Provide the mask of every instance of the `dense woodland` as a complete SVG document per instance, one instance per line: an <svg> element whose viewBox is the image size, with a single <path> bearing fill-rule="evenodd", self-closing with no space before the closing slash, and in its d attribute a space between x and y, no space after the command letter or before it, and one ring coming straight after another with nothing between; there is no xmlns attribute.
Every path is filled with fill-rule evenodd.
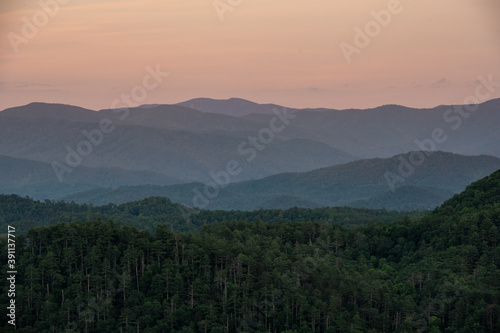
<svg viewBox="0 0 500 333"><path fill-rule="evenodd" d="M362 225L372 222L391 222L399 220L406 216L413 218L425 215L427 211L396 212L398 211L359 209L347 207L334 207L310 209L305 208L277 209L249 211L196 210L180 204L176 204L164 197L152 197L119 205L113 204L98 206L47 200L43 201L37 201L15 195L0 195L0 228L8 224L14 226L20 233L35 227L56 224L62 221L67 222L79 221L83 222L100 219L104 221L113 220L120 225L133 226L142 230L147 229L154 233L157 225L169 226L170 230L183 233L199 231L203 225L218 222L237 220L256 221L260 219L269 223L273 223L281 221L301 221L325 222L347 226L352 225Z"/></svg>
<svg viewBox="0 0 500 333"><path fill-rule="evenodd" d="M66 223L29 229L25 237L17 236L17 284L16 297L18 332L468 332L500 332L500 170L469 186L465 192L455 196L433 212L417 219L404 218L393 222L372 222L362 226L342 226L304 215L294 221L267 222L265 217L251 221L241 213L228 212L224 222L205 223L199 232L181 233L172 230L171 225L157 225L154 232L103 220ZM6 282L3 278L0 304L6 304ZM5 332L13 331L6 322L6 316L1 316L1 326ZM6 271L6 257L2 256L2 271ZM6 254L5 238L1 245ZM292 211L279 214L297 214Z"/></svg>

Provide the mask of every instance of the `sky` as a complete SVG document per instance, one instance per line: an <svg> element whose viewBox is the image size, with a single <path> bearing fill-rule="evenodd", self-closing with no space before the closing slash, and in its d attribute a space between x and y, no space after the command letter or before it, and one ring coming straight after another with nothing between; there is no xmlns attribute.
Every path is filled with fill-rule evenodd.
<svg viewBox="0 0 500 333"><path fill-rule="evenodd" d="M500 0L283 0L45 0L38 1L2 0L0 7L0 110L37 101L70 104L96 110L111 107L129 95L128 104L172 104L199 97L222 99L238 97L261 103L274 103L291 107L368 108L386 104L397 104L414 107L431 107L443 104L461 104L474 93L480 77L500 81ZM490 98L500 97L500 88L496 88ZM155 82L151 71L162 72Z"/></svg>

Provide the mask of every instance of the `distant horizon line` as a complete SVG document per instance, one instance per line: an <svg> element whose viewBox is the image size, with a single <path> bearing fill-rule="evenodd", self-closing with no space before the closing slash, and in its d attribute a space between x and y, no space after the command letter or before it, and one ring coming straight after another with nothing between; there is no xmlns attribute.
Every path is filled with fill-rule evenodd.
<svg viewBox="0 0 500 333"><path fill-rule="evenodd" d="M169 105L172 106L181 106L197 110L197 109L186 106L181 104L192 102L196 100L207 100L215 102L228 102L232 100L237 100L262 106L271 105L277 107L281 107L298 110L318 110L322 109L339 111L356 110L369 110L387 106L394 106L412 109L426 110L433 109L440 107L446 107L468 105L480 105L491 102L496 100L500 100L500 97L489 99L479 103L473 104L465 104L461 103L453 104L441 104L429 107L417 107L399 104L383 104L371 107L363 108L349 107L351 108L342 108L342 109L323 106L324 107L294 107L282 105L270 102L266 103L261 103L239 97L232 97L223 99L207 97L197 97L175 103L152 103L142 104L135 106L130 106L127 108L139 108L161 106ZM76 107L90 111L98 112L103 110L118 109L123 109L128 107L121 107L111 108L111 107L96 109L92 109L78 105L58 102L50 102L35 101L25 104L8 107L0 110L0 112L11 109L29 106L29 105L33 104L56 105L60 105ZM210 113L212 112L199 111L206 113Z"/></svg>

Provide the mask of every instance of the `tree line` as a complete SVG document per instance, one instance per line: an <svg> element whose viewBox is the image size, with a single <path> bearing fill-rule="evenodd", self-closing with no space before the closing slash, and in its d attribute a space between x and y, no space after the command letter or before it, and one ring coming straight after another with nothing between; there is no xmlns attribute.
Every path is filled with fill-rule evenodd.
<svg viewBox="0 0 500 333"><path fill-rule="evenodd" d="M270 223L260 220L205 223L199 232L179 234L166 225L157 225L154 233L110 221L66 222L47 227L35 227L17 239L18 270L16 295L18 332L500 332L500 232L500 171L485 179L475 183L431 213L419 219L403 218L392 223L372 222L362 226L344 226L318 221L281 221ZM1 304L6 304L6 281L2 281ZM0 323L6 332L12 331L3 315ZM2 257L2 270L7 271L6 258ZM3 238L1 248L7 248Z"/></svg>

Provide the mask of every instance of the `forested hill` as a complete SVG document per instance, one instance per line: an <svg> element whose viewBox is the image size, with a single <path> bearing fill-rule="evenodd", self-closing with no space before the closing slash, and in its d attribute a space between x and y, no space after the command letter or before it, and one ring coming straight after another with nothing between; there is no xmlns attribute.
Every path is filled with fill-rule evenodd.
<svg viewBox="0 0 500 333"><path fill-rule="evenodd" d="M444 203L439 210L439 211L447 207L461 210L468 209L479 209L483 207L487 207L498 204L500 203L500 169L490 175L469 185L464 192L455 195Z"/></svg>
<svg viewBox="0 0 500 333"><path fill-rule="evenodd" d="M26 197L22 197L15 195L0 195L0 224L4 229L7 224L16 227L19 233L34 227L52 225L62 221L67 222L97 220L114 220L120 225L130 225L142 230L148 228L153 231L156 225L165 224L175 230L182 231L196 230L186 225L185 218L196 211L182 205L173 203L165 197L153 197L119 205L110 204L102 206L82 205L60 201L56 202L51 200L39 201Z"/></svg>
<svg viewBox="0 0 500 333"><path fill-rule="evenodd" d="M0 228L6 229L7 224L15 227L18 233L25 232L34 227L52 225L62 221L67 222L79 221L83 222L99 219L103 221L112 220L118 224L132 226L142 230L149 229L153 234L158 225L164 225L177 232L195 232L200 230L203 225L217 222L237 220L256 221L260 219L269 223L275 223L281 221L306 221L323 222L348 226L353 225L363 225L372 222L392 222L402 219L406 216L413 218L424 216L425 211L400 212L381 209L376 210L341 207L308 209L304 208L291 208L286 210L276 209L250 211L225 211L195 210L182 205L173 203L165 197L151 197L118 205L112 204L97 206L82 204L69 203L62 201L39 201L15 195L0 195Z"/></svg>
<svg viewBox="0 0 500 333"><path fill-rule="evenodd" d="M280 222L276 223L235 221L228 223L215 223L204 226L200 232L186 235L173 232L166 226L158 226L155 234L110 222L62 223L54 226L31 229L25 237L16 237L16 312L17 332L322 332L500 332L500 204L496 199L500 190L499 182L500 172L470 185L466 191L450 200L434 212L414 221L407 219L392 223L372 223L366 226L349 228L317 222ZM7 304L7 280L2 278L0 304ZM1 315L2 332L15 332L6 322L8 318ZM1 256L2 270L7 271L6 256ZM7 251L4 238L2 240L3 254Z"/></svg>
<svg viewBox="0 0 500 333"><path fill-rule="evenodd" d="M143 185L91 190L64 197L66 201L97 204L122 203L152 196L165 196L176 202L192 207L202 205L202 208L228 210L253 210L263 208L279 208L284 209L296 206L310 208L331 206L343 206L400 210L435 209L454 194L463 191L467 185L500 169L500 159L492 156L466 156L438 151L434 152L428 157L425 152L416 151L387 158L366 159L305 172L293 173L283 173L256 180L232 183L217 189L218 193L213 199L209 194L209 184L195 183L166 186ZM416 158L422 158L426 161L417 167L408 163ZM408 175L401 171L407 169L411 171ZM195 190L199 191L197 195L193 194Z"/></svg>

